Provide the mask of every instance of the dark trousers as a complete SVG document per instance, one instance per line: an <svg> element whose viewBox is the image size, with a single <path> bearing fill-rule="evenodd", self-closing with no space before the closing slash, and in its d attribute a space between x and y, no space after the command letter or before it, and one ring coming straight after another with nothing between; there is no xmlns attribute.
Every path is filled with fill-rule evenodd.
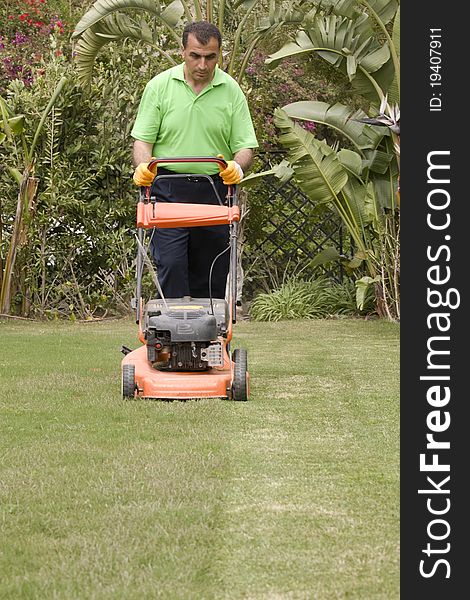
<svg viewBox="0 0 470 600"><path fill-rule="evenodd" d="M216 225L218 226L183 228L165 228L152 230L150 245L152 256L157 268L159 280L164 296L168 298L177 298L185 296L209 298L209 274L212 263L216 256L229 246L229 225ZM209 181L202 177L198 179L179 177L170 179L157 179L152 186L152 195L156 195L157 201L172 202L183 202L207 204L219 204ZM211 286L211 294L213 298L224 298L229 265L229 250L215 261L212 271ZM228 190L219 176L212 176L213 181L223 203ZM157 175L172 173L160 166Z"/></svg>

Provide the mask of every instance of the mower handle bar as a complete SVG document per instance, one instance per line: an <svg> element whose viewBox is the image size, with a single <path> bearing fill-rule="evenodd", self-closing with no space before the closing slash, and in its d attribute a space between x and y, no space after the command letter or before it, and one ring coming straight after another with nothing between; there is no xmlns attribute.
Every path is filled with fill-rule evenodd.
<svg viewBox="0 0 470 600"><path fill-rule="evenodd" d="M221 158L216 157L204 156L205 157L197 156L193 157L183 157L161 158L152 158L148 165L148 169L150 169L154 166L160 163L215 163L224 168L228 167L227 166L227 161Z"/></svg>
<svg viewBox="0 0 470 600"><path fill-rule="evenodd" d="M151 170L153 166L157 165L160 163L206 163L215 163L221 167L226 168L228 163L223 158L207 156L188 156L186 157L152 158L148 164L148 169ZM213 182L208 175L200 174L199 176L207 177L212 185L216 196L220 204L223 204L214 186ZM151 186L146 187L144 185L141 189L141 197L147 196L148 197ZM186 175L183 173L180 174L176 173L173 175L162 175L161 178L180 177ZM233 194L233 184L228 184L228 193L231 197ZM197 177L199 175L195 173L193 177ZM157 168L157 178L159 177Z"/></svg>
<svg viewBox="0 0 470 600"><path fill-rule="evenodd" d="M159 158L152 158L149 162L148 167L149 171L154 166L160 163L214 163L221 167L226 168L228 163L223 158L206 156L200 156L198 157L181 157ZM236 323L236 296L237 282L236 271L237 267L236 248L237 240L236 227L236 223L232 223L232 230L230 236L230 245L232 250L231 263L232 275L231 288L232 296L231 317L232 323ZM138 281L136 292L137 299L136 312L136 319L138 323L141 319L139 301L140 293L140 281ZM228 185L230 195L234 194L232 185ZM150 187L144 188L140 191L146 190L147 195L150 191ZM142 229L139 228L139 234L142 238L143 234Z"/></svg>

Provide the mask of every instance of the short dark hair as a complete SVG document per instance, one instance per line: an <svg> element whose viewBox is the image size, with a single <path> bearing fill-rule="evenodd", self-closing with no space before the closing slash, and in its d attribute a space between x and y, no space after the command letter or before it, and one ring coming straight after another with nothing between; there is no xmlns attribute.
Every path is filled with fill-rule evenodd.
<svg viewBox="0 0 470 600"><path fill-rule="evenodd" d="M184 28L182 36L182 42L183 48L186 48L189 34L193 34L201 45L207 45L211 38L214 38L218 41L219 49L222 44L222 39L220 31L215 25L206 21L189 22Z"/></svg>

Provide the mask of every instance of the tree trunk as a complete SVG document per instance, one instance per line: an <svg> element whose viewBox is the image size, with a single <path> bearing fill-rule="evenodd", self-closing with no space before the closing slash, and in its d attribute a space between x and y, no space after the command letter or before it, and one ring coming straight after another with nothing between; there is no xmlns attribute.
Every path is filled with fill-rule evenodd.
<svg viewBox="0 0 470 600"><path fill-rule="evenodd" d="M1 198L0 199L0 290L1 292L3 277L3 270L4 272L3 264L2 251L1 251L3 243L3 222L2 218L3 208Z"/></svg>
<svg viewBox="0 0 470 600"><path fill-rule="evenodd" d="M4 267L0 297L0 312L4 314L10 314L11 305L11 301L14 294L13 286L15 265L18 270L17 259L20 247L26 245L27 241L27 232L30 218L33 208L38 186L38 180L32 176L33 169L33 165L28 165L24 170L18 196L17 209L11 238L9 248Z"/></svg>

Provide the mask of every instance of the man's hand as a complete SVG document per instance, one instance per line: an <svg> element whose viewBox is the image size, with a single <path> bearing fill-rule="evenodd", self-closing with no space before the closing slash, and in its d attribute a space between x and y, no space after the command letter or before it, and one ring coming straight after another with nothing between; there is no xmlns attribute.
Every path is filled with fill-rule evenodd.
<svg viewBox="0 0 470 600"><path fill-rule="evenodd" d="M133 178L134 183L138 186L143 186L147 187L151 185L156 175L157 167L156 165L153 166L151 171L148 167L149 163L147 162L141 162L136 168L134 173Z"/></svg>
<svg viewBox="0 0 470 600"><path fill-rule="evenodd" d="M243 179L244 175L243 171L241 167L237 162L232 160L233 161L227 161L227 166L224 170L219 164L220 174L225 185L229 185L238 184ZM218 158L223 158L223 156L219 154Z"/></svg>

